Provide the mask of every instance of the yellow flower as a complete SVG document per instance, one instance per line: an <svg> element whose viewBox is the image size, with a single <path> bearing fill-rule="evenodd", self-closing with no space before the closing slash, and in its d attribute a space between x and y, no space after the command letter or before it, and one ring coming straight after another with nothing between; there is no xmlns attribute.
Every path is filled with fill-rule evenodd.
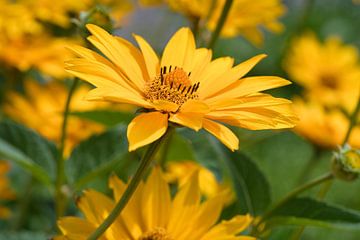
<svg viewBox="0 0 360 240"><path fill-rule="evenodd" d="M283 25L277 20L285 13L286 9L285 7L281 2L281 0L259 0L255 1L251 0L234 0L226 21L222 30L221 35L225 37L233 37L239 34L243 36L255 45L259 45L263 43L263 34L260 28L263 28L272 32L277 33L283 31ZM214 12L208 23L208 27L212 30L214 30L220 17L225 0L218 0L214 10Z"/></svg>
<svg viewBox="0 0 360 240"><path fill-rule="evenodd" d="M15 195L13 191L10 188L7 176L6 175L9 171L10 170L10 166L7 162L0 160L0 201L5 200L9 200L14 199ZM0 219L2 218L6 218L10 216L10 211L8 208L1 206L0 207Z"/></svg>
<svg viewBox="0 0 360 240"><path fill-rule="evenodd" d="M13 1L4 0L0 0L0 33L1 31L0 39L0 43L2 39L16 39L25 35L26 34L35 34L40 33L43 29L40 23L36 19L32 12L27 7L22 4L16 3L11 2Z"/></svg>
<svg viewBox="0 0 360 240"><path fill-rule="evenodd" d="M211 171L204 167L192 161L182 161L180 162L169 162L167 165L165 175L166 178L169 183L178 183L181 187L187 182L194 172L198 172L199 180L199 187L202 194L208 198L211 198L217 195L221 192L224 194L223 199L225 204L230 204L234 199L234 195L230 185L227 183L219 183L215 175Z"/></svg>
<svg viewBox="0 0 360 240"><path fill-rule="evenodd" d="M234 133L219 122L250 129L276 129L293 127L296 118L290 108L290 101L280 98L275 98L267 94L259 93L261 91L289 84L287 80L272 76L249 77L241 79L252 67L266 55L258 55L238 65L233 67L234 59L229 57L224 57L211 61L212 51L204 48L196 49L193 35L188 28L182 28L172 37L166 46L161 61L157 56L149 44L141 36L134 35L140 47L140 50L127 41L119 37L112 36L102 29L94 25L87 25L89 30L93 35L87 39L105 55L107 59L93 51L80 47L71 48L80 57L66 62L66 70L96 86L87 96L87 100L102 100L123 103L130 103L148 110L134 118L128 127L127 134L129 142L129 150L131 151L155 141L161 137L167 130L169 121L198 131L203 128L212 134L232 150L238 149L238 139Z"/></svg>
<svg viewBox="0 0 360 240"><path fill-rule="evenodd" d="M330 106L341 106L350 112L353 111L360 93L360 71L359 58L356 47L349 45L345 45L337 38L329 38L322 44L314 35L309 33L296 39L293 43L285 63L285 67L292 79L302 85L308 93L310 98L323 104Z"/></svg>
<svg viewBox="0 0 360 240"><path fill-rule="evenodd" d="M67 96L67 89L63 85L53 82L43 85L36 84L34 81L29 80L25 82L25 88L26 96L23 96L18 93L12 92L8 94L6 103L3 107L4 112L12 118L37 131L45 137L57 143L59 143L61 135L61 129L63 118L63 113ZM69 154L72 148L81 141L93 134L102 131L103 127L101 125L72 116L70 116L68 123L66 145L65 154ZM90 89L84 86L79 87L73 96L70 108L73 111L84 111L93 109L99 105L83 100L83 95Z"/></svg>
<svg viewBox="0 0 360 240"><path fill-rule="evenodd" d="M3 42L0 41L0 61L6 63L6 65L14 67L21 71L26 71L32 68L36 69L47 75L57 78L62 78L68 75L64 70L64 60L74 56L64 47L74 41L58 38L53 38L44 34L42 35L35 35Z"/></svg>
<svg viewBox="0 0 360 240"><path fill-rule="evenodd" d="M173 199L171 198L170 189L159 169L154 169L145 183L141 183L128 203L120 215L111 226L103 235L102 240L128 240L132 239L143 240L186 240L190 239L203 240L235 239L240 240L255 240L255 238L246 236L238 236L236 235L246 229L250 223L252 219L249 215L240 216L236 216L230 220L216 224L221 212L223 205L223 200L221 194L202 202L198 182L198 177L195 173L191 176L186 184L182 186ZM77 203L78 206L86 218L82 219L75 217L66 217L59 220L58 224L63 236L54 239L85 240L106 217L115 205L114 201L108 197L98 192L91 190L87 190ZM114 175L110 180L110 186L114 193L115 200L118 201L125 189L125 184Z"/></svg>
<svg viewBox="0 0 360 240"><path fill-rule="evenodd" d="M298 99L294 99L294 106L300 120L294 130L308 139L312 142L320 146L326 148L335 149L341 144L345 137L349 124L349 120L345 117L343 113L336 109L326 110L323 106L316 102L310 102L306 103L302 100ZM354 128L350 138L349 143L352 147L356 148L360 148L360 127Z"/></svg>

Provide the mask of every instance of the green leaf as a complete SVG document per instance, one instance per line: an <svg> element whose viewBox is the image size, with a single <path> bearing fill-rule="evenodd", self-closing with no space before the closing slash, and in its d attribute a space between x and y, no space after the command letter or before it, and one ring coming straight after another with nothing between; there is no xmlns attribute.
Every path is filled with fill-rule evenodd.
<svg viewBox="0 0 360 240"><path fill-rule="evenodd" d="M233 181L234 187L242 213L249 213L255 216L259 215L264 212L269 205L271 200L270 186L266 178L252 159L240 152L236 152L232 153L228 152L227 157L228 158L224 158L230 172Z"/></svg>
<svg viewBox="0 0 360 240"><path fill-rule="evenodd" d="M249 213L254 216L261 214L267 207L270 203L271 199L270 194L270 187L264 175L257 166L251 159L240 152L231 152L212 136L203 132L196 133L188 131L183 131L183 134L191 141L196 158L200 162L212 169L222 169L225 174L229 175L233 183L233 186L237 196L238 212L244 214Z"/></svg>
<svg viewBox="0 0 360 240"><path fill-rule="evenodd" d="M36 232L25 231L19 232L8 232L4 231L6 232L0 232L0 240L43 240L50 239L44 233Z"/></svg>
<svg viewBox="0 0 360 240"><path fill-rule="evenodd" d="M310 225L322 227L334 228L338 228L359 229L360 225L360 212L344 208L339 206L333 205L310 198L296 198L289 201L275 211L273 213L271 218L267 220L267 223L270 227L276 225Z"/></svg>
<svg viewBox="0 0 360 240"><path fill-rule="evenodd" d="M15 162L25 169L29 171L40 181L48 186L51 186L51 182L55 177L56 160L58 152L54 144L45 139L35 132L19 124L9 121L4 121L0 123L0 157L7 160Z"/></svg>
<svg viewBox="0 0 360 240"><path fill-rule="evenodd" d="M127 148L128 146L126 136L126 129L123 125L101 134L93 136L81 143L72 151L70 158L65 162L66 173L68 177L69 183L73 185L78 190L85 184L96 178L112 171L120 164L124 162L125 156L128 152Z"/></svg>
<svg viewBox="0 0 360 240"><path fill-rule="evenodd" d="M93 121L104 125L110 127L112 127L116 125L121 123L128 124L131 120L133 118L133 114L125 112L108 110L96 110L92 111L76 112L71 112L70 114L78 117L84 119Z"/></svg>

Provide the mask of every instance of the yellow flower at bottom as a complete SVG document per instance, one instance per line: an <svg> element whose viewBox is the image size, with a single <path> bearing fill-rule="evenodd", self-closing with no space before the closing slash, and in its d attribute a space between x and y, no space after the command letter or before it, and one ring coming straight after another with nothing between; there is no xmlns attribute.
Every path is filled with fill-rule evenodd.
<svg viewBox="0 0 360 240"><path fill-rule="evenodd" d="M177 183L182 187L197 170L199 178L199 185L201 193L208 198L214 197L220 193L223 193L224 201L225 204L230 204L234 199L234 194L229 183L219 183L215 176L213 172L206 168L192 161L183 161L177 162L169 162L166 167L165 177L169 183Z"/></svg>
<svg viewBox="0 0 360 240"><path fill-rule="evenodd" d="M136 191L120 215L104 234L100 240L218 240L222 239L245 240L255 240L255 238L246 236L238 236L239 233L246 229L252 220L249 215L241 216L236 216L228 221L223 221L217 224L223 205L223 198L221 194L202 202L198 182L198 177L196 173L191 176L186 184L182 186L175 196L171 197L170 190L168 185L159 169L154 169L148 178L146 182L141 183ZM85 218L84 220L76 217L66 217L59 220L58 225L63 235L64 236L54 239L85 240L106 217L115 205L115 201L98 192L91 190L87 190L77 203ZM110 180L110 187L113 189L115 200L118 201L127 186L114 175Z"/></svg>
<svg viewBox="0 0 360 240"><path fill-rule="evenodd" d="M6 175L9 171L10 170L10 166L7 162L0 160L0 201L5 200L9 200L14 199L15 195L15 194L10 188L8 179ZM9 209L5 207L1 206L0 207L0 219L3 218L8 218L10 215L11 214Z"/></svg>
<svg viewBox="0 0 360 240"><path fill-rule="evenodd" d="M68 92L64 85L55 82L51 82L45 85L41 85L29 79L25 83L25 88L26 96L23 96L15 92L10 92L6 98L6 102L3 107L5 113L13 119L29 127L34 129L47 138L58 143L60 142L61 132L61 127L63 119L63 113ZM98 133L103 130L103 126L93 122L80 119L74 116L70 116L68 122L66 145L65 154L69 154L74 146L94 133ZM78 88L73 96L70 108L71 111L84 111L93 109L97 106L101 106L101 104L96 104L83 100L83 96L89 89L83 85L82 87Z"/></svg>
<svg viewBox="0 0 360 240"><path fill-rule="evenodd" d="M238 149L238 139L235 134L221 123L237 126L249 129L276 129L293 127L296 118L291 109L291 101L273 96L259 92L261 91L287 85L291 82L281 78L272 76L262 76L242 78L266 55L258 55L234 67L234 58L224 57L212 60L212 51L204 48L196 48L192 32L187 28L182 28L175 33L166 46L160 60L149 44L141 36L134 35L140 49L137 48L123 38L113 36L97 26L90 24L86 26L92 34L88 40L102 52L106 58L90 50L79 46L71 48L78 57L65 63L67 71L97 87L86 95L88 100L107 101L132 104L147 110L132 120L128 127L127 134L130 151L151 143L160 138L167 131L169 121L198 131L203 128L212 134L233 151Z"/></svg>
<svg viewBox="0 0 360 240"><path fill-rule="evenodd" d="M349 120L345 117L343 113L336 109L326 110L321 104L314 102L310 102L306 103L302 100L298 99L294 99L294 108L298 115L300 120L294 130L308 139L312 142L320 146L325 148L336 149L342 142L345 137L349 124ZM352 147L356 148L360 148L360 127L355 127L350 137L349 143Z"/></svg>

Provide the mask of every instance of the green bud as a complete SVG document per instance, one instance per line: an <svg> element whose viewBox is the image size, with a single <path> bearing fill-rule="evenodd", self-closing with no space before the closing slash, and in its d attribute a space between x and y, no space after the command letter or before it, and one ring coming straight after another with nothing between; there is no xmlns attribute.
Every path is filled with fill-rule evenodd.
<svg viewBox="0 0 360 240"><path fill-rule="evenodd" d="M347 181L352 181L356 179L360 173L360 150L358 149L353 149L348 145L346 145L337 152L334 155L333 161L332 164L332 170L335 177L342 180Z"/></svg>

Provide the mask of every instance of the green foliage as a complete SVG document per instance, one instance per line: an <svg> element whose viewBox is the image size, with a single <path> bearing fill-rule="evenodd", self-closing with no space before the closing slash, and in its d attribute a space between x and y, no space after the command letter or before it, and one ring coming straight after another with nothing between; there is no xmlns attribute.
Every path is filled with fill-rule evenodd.
<svg viewBox="0 0 360 240"><path fill-rule="evenodd" d="M37 179L48 187L51 187L51 183L54 179L55 175L55 166L57 155L57 151L55 145L39 135L35 132L19 124L9 121L4 121L0 123L0 158L7 160L12 161L33 174Z"/></svg>
<svg viewBox="0 0 360 240"><path fill-rule="evenodd" d="M65 164L66 172L70 185L73 185L77 189L81 188L85 184L111 171L113 171L126 160L125 156L127 153L126 128L123 126L119 126L101 134L93 136L79 144L73 151Z"/></svg>
<svg viewBox="0 0 360 240"><path fill-rule="evenodd" d="M129 123L134 116L133 115L133 114L121 111L105 110L92 110L94 111L74 112L70 113L70 114L78 117L84 119L93 121L104 125L110 127L112 127L116 125L121 123L125 124Z"/></svg>
<svg viewBox="0 0 360 240"><path fill-rule="evenodd" d="M313 199L309 198L296 198L289 201L273 212L272 216L267 222L269 226L280 225L309 225L322 227L337 228L343 228L358 229L360 225L360 212L353 211L339 206L333 205Z"/></svg>
<svg viewBox="0 0 360 240"><path fill-rule="evenodd" d="M0 232L0 240L44 240L48 239L46 235L44 233L38 232L23 231L21 232Z"/></svg>
<svg viewBox="0 0 360 240"><path fill-rule="evenodd" d="M240 152L231 152L225 148L220 143L207 133L196 133L196 136L193 136L193 132L187 131L185 134L192 143L193 150L197 160L205 165L218 170L222 169L223 173L231 178L232 184L237 196L237 201L236 203L238 212L244 214L249 213L252 215L258 215L266 209L270 202L270 186L264 175L253 161L253 160Z"/></svg>

